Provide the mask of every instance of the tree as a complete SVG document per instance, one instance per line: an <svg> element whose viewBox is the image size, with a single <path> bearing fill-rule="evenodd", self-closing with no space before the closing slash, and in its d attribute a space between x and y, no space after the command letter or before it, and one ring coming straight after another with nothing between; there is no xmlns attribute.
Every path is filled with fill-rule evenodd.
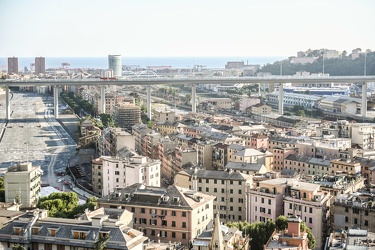
<svg viewBox="0 0 375 250"><path fill-rule="evenodd" d="M305 117L305 111L303 110L299 110L295 112L295 114L296 116L300 116Z"/></svg>
<svg viewBox="0 0 375 250"><path fill-rule="evenodd" d="M277 230L283 230L287 228L288 224L288 218L282 215L278 216L275 222Z"/></svg>
<svg viewBox="0 0 375 250"><path fill-rule="evenodd" d="M116 127L116 123L112 116L108 114L103 113L99 115L103 125L103 127Z"/></svg>
<svg viewBox="0 0 375 250"><path fill-rule="evenodd" d="M2 175L0 178L0 190L5 188L4 185L4 178Z"/></svg>
<svg viewBox="0 0 375 250"><path fill-rule="evenodd" d="M17 243L12 246L12 250L25 250L27 249L23 246L22 246L18 243Z"/></svg>
<svg viewBox="0 0 375 250"><path fill-rule="evenodd" d="M309 249L314 249L315 247L316 241L311 229L307 227L305 223L303 221L300 225L300 228L301 232L305 231L307 232L308 244Z"/></svg>
<svg viewBox="0 0 375 250"><path fill-rule="evenodd" d="M94 249L97 250L104 250L106 248L106 244L107 242L110 238L111 237L107 235L99 239L95 242Z"/></svg>

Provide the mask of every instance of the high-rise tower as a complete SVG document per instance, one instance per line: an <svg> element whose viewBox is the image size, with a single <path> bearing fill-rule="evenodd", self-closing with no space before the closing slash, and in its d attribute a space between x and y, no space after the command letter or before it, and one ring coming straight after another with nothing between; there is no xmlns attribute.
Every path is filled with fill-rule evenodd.
<svg viewBox="0 0 375 250"><path fill-rule="evenodd" d="M36 57L35 60L35 74L37 75L41 74L39 73L45 74L45 57Z"/></svg>
<svg viewBox="0 0 375 250"><path fill-rule="evenodd" d="M8 60L8 74L9 74L13 73L18 74L18 57L9 57Z"/></svg>
<svg viewBox="0 0 375 250"><path fill-rule="evenodd" d="M108 68L112 70L113 70L113 76L116 77L121 77L122 75L122 60L121 55L108 55Z"/></svg>

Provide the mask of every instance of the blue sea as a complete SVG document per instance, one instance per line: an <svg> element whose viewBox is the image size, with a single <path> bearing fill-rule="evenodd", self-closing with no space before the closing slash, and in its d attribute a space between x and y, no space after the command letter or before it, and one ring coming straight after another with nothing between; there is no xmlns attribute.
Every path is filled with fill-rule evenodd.
<svg viewBox="0 0 375 250"><path fill-rule="evenodd" d="M243 61L247 64L258 64L263 65L268 63L272 63L278 60L287 58L282 56L276 56L272 57L122 57L122 65L135 65L144 68L148 66L171 66L174 68L191 68L195 65L203 65L209 68L225 68L225 64L229 61ZM71 68L91 68L108 69L108 57L46 57L46 68L60 68L62 63L69 63ZM30 63L34 63L35 58L31 57L18 57L19 63L19 69L23 70L25 66L30 69ZM0 57L0 64L2 70L7 70L7 57Z"/></svg>

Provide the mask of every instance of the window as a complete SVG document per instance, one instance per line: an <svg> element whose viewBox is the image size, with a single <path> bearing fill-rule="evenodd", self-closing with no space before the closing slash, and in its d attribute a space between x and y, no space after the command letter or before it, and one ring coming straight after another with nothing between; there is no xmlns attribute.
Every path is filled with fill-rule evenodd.
<svg viewBox="0 0 375 250"><path fill-rule="evenodd" d="M119 171L115 171L115 175L120 175L120 172Z"/></svg>
<svg viewBox="0 0 375 250"><path fill-rule="evenodd" d="M310 216L309 218L309 222L311 225L312 221L312 218Z"/></svg>
<svg viewBox="0 0 375 250"><path fill-rule="evenodd" d="M215 178L214 183L215 184L217 184L217 180Z"/></svg>
<svg viewBox="0 0 375 250"><path fill-rule="evenodd" d="M145 208L141 208L140 211L143 215L145 212Z"/></svg>
<svg viewBox="0 0 375 250"><path fill-rule="evenodd" d="M214 193L217 193L217 188L214 188Z"/></svg>
<svg viewBox="0 0 375 250"><path fill-rule="evenodd" d="M262 207L260 207L260 211L261 213L265 213L266 211L266 209Z"/></svg>
<svg viewBox="0 0 375 250"><path fill-rule="evenodd" d="M225 183L224 179L223 181L222 179L221 184L224 185Z"/></svg>
<svg viewBox="0 0 375 250"><path fill-rule="evenodd" d="M366 219L364 222L364 226L368 226L368 221Z"/></svg>
<svg viewBox="0 0 375 250"><path fill-rule="evenodd" d="M309 209L309 213L313 213L313 211L311 207Z"/></svg>
<svg viewBox="0 0 375 250"><path fill-rule="evenodd" d="M358 219L356 218L354 218L354 224L358 224Z"/></svg>
<svg viewBox="0 0 375 250"><path fill-rule="evenodd" d="M230 206L230 211L233 211L233 206Z"/></svg>
<svg viewBox="0 0 375 250"><path fill-rule="evenodd" d="M167 221L166 220L162 220L162 226L167 226Z"/></svg>
<svg viewBox="0 0 375 250"><path fill-rule="evenodd" d="M263 205L264 201L264 198L261 198L261 202Z"/></svg>
<svg viewBox="0 0 375 250"><path fill-rule="evenodd" d="M268 205L271 205L271 199L268 199Z"/></svg>
<svg viewBox="0 0 375 250"><path fill-rule="evenodd" d="M225 193L225 189L222 188L221 191L221 193Z"/></svg>
<svg viewBox="0 0 375 250"><path fill-rule="evenodd" d="M225 202L225 198L223 197L221 197L221 202Z"/></svg>
<svg viewBox="0 0 375 250"><path fill-rule="evenodd" d="M155 230L151 230L151 236L155 236Z"/></svg>
<svg viewBox="0 0 375 250"><path fill-rule="evenodd" d="M233 185L233 180L230 180L230 184Z"/></svg>
<svg viewBox="0 0 375 250"><path fill-rule="evenodd" d="M271 209L268 209L268 214L271 215Z"/></svg>
<svg viewBox="0 0 375 250"><path fill-rule="evenodd" d="M182 233L182 239L186 239L186 233Z"/></svg>
<svg viewBox="0 0 375 250"><path fill-rule="evenodd" d="M150 225L157 225L157 219L150 219ZM145 222L144 224L146 224Z"/></svg>
<svg viewBox="0 0 375 250"><path fill-rule="evenodd" d="M174 232L172 232L172 238L176 238L176 233Z"/></svg>
<svg viewBox="0 0 375 250"><path fill-rule="evenodd" d="M233 198L231 196L230 201L232 204L233 202Z"/></svg>
<svg viewBox="0 0 375 250"><path fill-rule="evenodd" d="M176 227L176 222L174 221L172 221L172 227Z"/></svg>
<svg viewBox="0 0 375 250"><path fill-rule="evenodd" d="M182 212L182 217L186 217L186 212Z"/></svg>
<svg viewBox="0 0 375 250"><path fill-rule="evenodd" d="M348 218L349 217L345 216L345 222L348 222Z"/></svg>
<svg viewBox="0 0 375 250"><path fill-rule="evenodd" d="M242 189L238 190L238 194L242 194L242 190L240 190Z"/></svg>
<svg viewBox="0 0 375 250"><path fill-rule="evenodd" d="M172 211L171 214L172 216L176 216L176 211Z"/></svg>
<svg viewBox="0 0 375 250"><path fill-rule="evenodd" d="M186 222L182 222L182 228L186 228Z"/></svg>
<svg viewBox="0 0 375 250"><path fill-rule="evenodd" d="M206 183L209 183L209 179L206 179Z"/></svg>
<svg viewBox="0 0 375 250"><path fill-rule="evenodd" d="M202 191L202 187L198 187L198 191L201 192Z"/></svg>
<svg viewBox="0 0 375 250"><path fill-rule="evenodd" d="M200 177L198 181L200 183L202 183L202 179Z"/></svg>
<svg viewBox="0 0 375 250"><path fill-rule="evenodd" d="M241 185L242 185L242 181L238 181L238 184Z"/></svg>
<svg viewBox="0 0 375 250"><path fill-rule="evenodd" d="M238 201L239 203L243 203L243 201L244 203L243 198L239 198Z"/></svg>
<svg viewBox="0 0 375 250"><path fill-rule="evenodd" d="M131 212L134 213L135 213L135 207L131 207Z"/></svg>
<svg viewBox="0 0 375 250"><path fill-rule="evenodd" d="M209 188L207 186L206 188L206 192L209 192Z"/></svg>
<svg viewBox="0 0 375 250"><path fill-rule="evenodd" d="M242 221L242 216L240 214L238 217L238 221Z"/></svg>

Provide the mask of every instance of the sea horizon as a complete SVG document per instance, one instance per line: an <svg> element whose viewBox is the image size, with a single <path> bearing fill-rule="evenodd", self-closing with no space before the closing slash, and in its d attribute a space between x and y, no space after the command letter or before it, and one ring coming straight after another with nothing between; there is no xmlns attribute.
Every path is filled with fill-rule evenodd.
<svg viewBox="0 0 375 250"><path fill-rule="evenodd" d="M138 66L145 69L148 66L170 66L173 68L191 68L195 65L200 65L205 66L208 68L225 68L225 64L230 61L242 61L246 64L253 64L264 65L268 63L272 63L278 60L285 59L285 56L236 56L198 57L177 56L175 57L130 57L122 56L122 65L131 65ZM69 63L71 69L78 68L89 68L108 69L108 57L46 57L46 68L60 68L62 63ZM23 70L25 66L30 70L30 64L35 62L35 57L18 57L19 70ZM1 70L7 70L7 57L0 57L0 62Z"/></svg>

